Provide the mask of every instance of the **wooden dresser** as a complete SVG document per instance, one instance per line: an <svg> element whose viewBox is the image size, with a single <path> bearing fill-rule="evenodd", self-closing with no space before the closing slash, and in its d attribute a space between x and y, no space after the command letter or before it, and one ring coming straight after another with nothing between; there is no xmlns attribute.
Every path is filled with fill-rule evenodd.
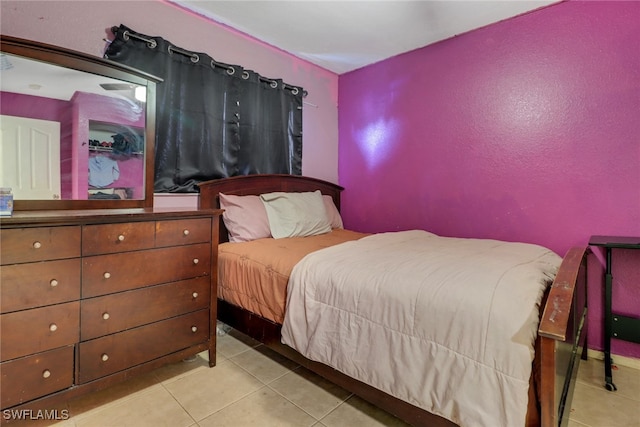
<svg viewBox="0 0 640 427"><path fill-rule="evenodd" d="M0 219L0 340L1 408L26 408L48 410L51 405L90 391L98 390L130 377L208 350L210 366L215 366L217 273L217 249L220 210L149 209L66 211L32 211L16 212L13 217Z"/></svg>

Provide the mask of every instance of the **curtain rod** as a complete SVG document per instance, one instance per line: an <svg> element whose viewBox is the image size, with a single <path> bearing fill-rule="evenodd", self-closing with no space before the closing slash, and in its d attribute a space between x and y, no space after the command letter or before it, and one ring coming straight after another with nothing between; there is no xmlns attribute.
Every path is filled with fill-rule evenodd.
<svg viewBox="0 0 640 427"><path fill-rule="evenodd" d="M131 38L146 42L149 48L157 48L157 43L154 39L144 37L126 30L122 34L123 39L127 41ZM190 57L191 62L196 63L201 59L197 53L191 52L169 45L168 50L170 54L175 52ZM235 68L231 65L217 62L212 59L210 64L212 68L219 67L226 68L227 74L232 75L235 73ZM277 88L278 84L277 80L269 79L258 74L259 80L269 84L271 88ZM298 88L283 82L283 87L291 91L293 95L297 95L299 90ZM241 78L248 79L250 75L247 71L243 71ZM115 26L111 28L112 34L116 34L119 28ZM305 97L309 94L307 91L303 89L302 96Z"/></svg>

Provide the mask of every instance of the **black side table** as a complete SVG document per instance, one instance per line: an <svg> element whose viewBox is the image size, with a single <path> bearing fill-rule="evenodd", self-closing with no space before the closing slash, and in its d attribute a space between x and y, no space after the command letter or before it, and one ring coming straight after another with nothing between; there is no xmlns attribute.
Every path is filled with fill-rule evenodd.
<svg viewBox="0 0 640 427"><path fill-rule="evenodd" d="M592 236L588 245L604 247L606 255L605 290L604 324L605 387L610 391L618 390L612 379L611 356L611 338L640 343L640 318L619 315L612 312L612 249L616 248L621 249L640 249L640 237L602 236Z"/></svg>

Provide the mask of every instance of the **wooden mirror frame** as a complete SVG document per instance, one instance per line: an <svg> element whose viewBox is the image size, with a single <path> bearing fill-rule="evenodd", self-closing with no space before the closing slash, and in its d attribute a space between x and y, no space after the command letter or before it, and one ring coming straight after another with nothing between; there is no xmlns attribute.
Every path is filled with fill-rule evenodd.
<svg viewBox="0 0 640 427"><path fill-rule="evenodd" d="M0 35L0 51L60 66L129 82L147 87L145 128L144 197L140 199L112 200L88 199L84 200L14 200L14 210L18 211L31 210L73 209L145 208L153 206L154 173L156 106L156 86L162 79L133 68L109 60L64 48L43 43L4 35Z"/></svg>

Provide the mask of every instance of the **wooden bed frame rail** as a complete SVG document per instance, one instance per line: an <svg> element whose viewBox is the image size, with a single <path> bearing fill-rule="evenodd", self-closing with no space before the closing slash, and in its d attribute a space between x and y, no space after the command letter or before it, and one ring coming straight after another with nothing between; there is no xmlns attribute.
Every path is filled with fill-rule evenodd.
<svg viewBox="0 0 640 427"><path fill-rule="evenodd" d="M576 247L570 249L564 258L553 284L545 294L536 350L540 368L537 394L540 407L540 426L545 427L567 426L568 420L564 408L569 408L581 355L586 360L586 312L586 287L587 283L586 262L588 251L587 247ZM380 391L368 385L347 376L326 365L307 359L291 348L280 342L282 326L222 300L218 300L218 319L240 332L257 340L279 353L414 426L445 427L456 426L452 422ZM318 189L324 194L332 196L337 207L340 208L340 194L342 187L319 179L289 175L251 175L208 181L200 184L200 208L219 208L219 193L241 195L255 195L277 191L313 191ZM221 243L228 240L224 221L220 221L220 235Z"/></svg>
<svg viewBox="0 0 640 427"><path fill-rule="evenodd" d="M578 369L581 358L587 360L587 257L590 252L586 247L574 247L568 251L549 291L539 327L541 363L540 394L546 397L541 400L541 426L567 426L569 416L564 416L570 407Z"/></svg>

